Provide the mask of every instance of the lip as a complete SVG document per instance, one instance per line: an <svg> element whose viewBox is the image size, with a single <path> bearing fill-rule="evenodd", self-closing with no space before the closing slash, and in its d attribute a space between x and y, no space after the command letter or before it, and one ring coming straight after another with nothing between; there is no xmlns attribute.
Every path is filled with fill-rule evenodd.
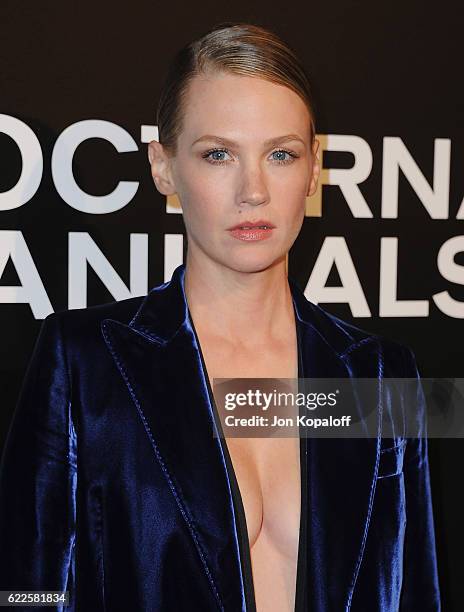
<svg viewBox="0 0 464 612"><path fill-rule="evenodd" d="M258 226L264 226L264 225L271 229L275 228L275 226L270 222L263 219L261 219L253 222L249 221L246 221L246 220L231 227L227 228L229 231L232 230L236 230L241 229L245 226L246 227L254 228Z"/></svg>
<svg viewBox="0 0 464 612"><path fill-rule="evenodd" d="M273 232L273 228L261 229L258 227L253 227L248 229L241 229L239 228L230 230L229 232L232 237L241 241L248 242L256 242L265 240L271 238Z"/></svg>

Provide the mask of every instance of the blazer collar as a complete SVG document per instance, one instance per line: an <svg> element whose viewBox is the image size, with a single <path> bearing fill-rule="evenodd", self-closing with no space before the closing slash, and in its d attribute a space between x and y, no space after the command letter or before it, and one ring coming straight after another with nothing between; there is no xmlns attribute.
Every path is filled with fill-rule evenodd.
<svg viewBox="0 0 464 612"><path fill-rule="evenodd" d="M176 268L170 281L152 289L145 298L129 325L110 319L102 321L103 335L142 421L153 448L153 458L161 467L198 552L198 560L220 609L246 610L244 578L240 561L239 542L230 481L220 440L212 434L217 432L196 336L189 319L184 287L185 264ZM309 439L306 457L308 480L308 521L307 540L300 543L306 555L308 595L312 611L320 612L330 609L349 610L363 552L370 518L380 451L380 429L378 439ZM294 282L289 279L295 311L298 342L304 378L355 376L359 362L375 364L375 352L371 352L366 362L366 342L363 351L356 349L355 338L324 311L308 301Z"/></svg>
<svg viewBox="0 0 464 612"><path fill-rule="evenodd" d="M141 306L128 325L153 340L162 344L170 341L180 328L189 326L188 304L185 292L185 264L181 264L173 272L171 280L153 288L143 300ZM310 326L315 334L316 332L332 351L339 355L348 349L355 341L352 336L333 323L333 318L320 308L308 301L293 279L289 277L288 280L292 295L297 322L305 326Z"/></svg>

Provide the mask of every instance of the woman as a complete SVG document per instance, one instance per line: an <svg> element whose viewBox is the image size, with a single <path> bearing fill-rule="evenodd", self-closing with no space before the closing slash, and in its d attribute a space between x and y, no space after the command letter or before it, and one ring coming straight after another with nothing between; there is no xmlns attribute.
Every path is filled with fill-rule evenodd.
<svg viewBox="0 0 464 612"><path fill-rule="evenodd" d="M292 610L381 612L440 609L434 542L426 438L396 438L336 439L214 437L220 427L211 385L214 378L381 377L417 377L412 351L347 324L309 302L287 274L287 255L304 222L305 198L315 192L320 169L309 86L302 67L292 51L273 32L248 24L222 24L181 50L170 68L158 109L159 140L149 144L149 159L156 188L164 195L177 194L182 206L188 240L187 261L176 269L170 282L153 288L147 296L49 316L44 322L6 445L0 477L0 587L4 590L68 590L73 610L205 611L209 610L282 612Z"/></svg>

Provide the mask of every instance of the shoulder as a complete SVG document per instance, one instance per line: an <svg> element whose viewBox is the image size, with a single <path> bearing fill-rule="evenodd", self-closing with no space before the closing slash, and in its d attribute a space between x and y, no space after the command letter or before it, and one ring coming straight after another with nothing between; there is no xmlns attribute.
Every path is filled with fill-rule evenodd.
<svg viewBox="0 0 464 612"><path fill-rule="evenodd" d="M358 355L366 358L370 355L382 356L385 376L417 377L417 368L415 354L408 345L379 333L368 331L362 327L342 319L329 312L324 308L307 300L307 306L311 309L312 317L318 330L339 355L342 359L347 360Z"/></svg>
<svg viewBox="0 0 464 612"><path fill-rule="evenodd" d="M50 334L58 336L66 343L79 344L88 344L95 340L100 341L102 337L101 326L102 321L109 318L128 325L137 312L146 296L141 296L110 302L79 309L57 311L48 315L44 320L42 326L42 334Z"/></svg>

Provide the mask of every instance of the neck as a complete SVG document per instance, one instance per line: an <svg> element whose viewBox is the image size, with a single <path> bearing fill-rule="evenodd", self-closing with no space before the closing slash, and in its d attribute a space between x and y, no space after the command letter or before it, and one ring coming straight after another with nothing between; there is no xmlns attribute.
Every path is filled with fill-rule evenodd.
<svg viewBox="0 0 464 612"><path fill-rule="evenodd" d="M185 272L185 291L189 309L196 328L200 326L210 334L222 337L233 343L242 343L249 346L251 342L260 343L270 338L277 339L285 338L289 326L294 325L294 313L292 296L288 281L286 259L285 257L265 269L257 271L236 271L210 259L202 260L188 254Z"/></svg>

